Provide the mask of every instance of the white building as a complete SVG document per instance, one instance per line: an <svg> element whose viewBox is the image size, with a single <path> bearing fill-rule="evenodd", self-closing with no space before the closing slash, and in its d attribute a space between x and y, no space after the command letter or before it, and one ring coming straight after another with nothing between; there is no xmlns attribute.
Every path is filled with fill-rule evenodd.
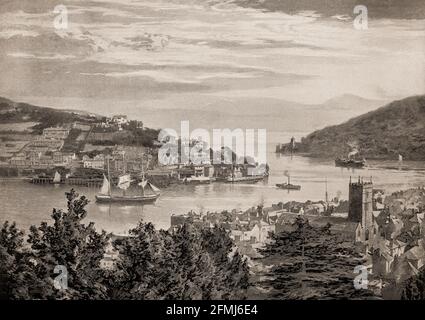
<svg viewBox="0 0 425 320"><path fill-rule="evenodd" d="M86 156L83 157L83 167L86 168L100 169L103 170L105 166L105 158L102 154L98 154L100 155L97 155L93 158Z"/></svg>

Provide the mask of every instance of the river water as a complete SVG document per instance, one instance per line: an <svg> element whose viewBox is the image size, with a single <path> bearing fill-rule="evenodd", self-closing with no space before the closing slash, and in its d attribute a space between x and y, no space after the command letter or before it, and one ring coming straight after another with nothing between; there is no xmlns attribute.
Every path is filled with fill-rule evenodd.
<svg viewBox="0 0 425 320"><path fill-rule="evenodd" d="M274 154L274 144L278 141L287 141L288 133L273 134L268 144L268 161L271 170L269 180L255 184L229 184L215 183L195 186L177 185L162 190L161 196L155 204L142 206L100 205L94 202L97 189L78 186L74 187L79 193L87 196L89 200L87 221L94 221L97 228L112 232L122 233L134 226L142 219L153 223L158 228L169 228L171 214L182 214L192 210L203 212L228 209L247 209L252 206L262 203L266 206L283 201L323 200L325 196L325 180L327 180L328 191L330 199L340 193L342 199L348 199L348 186L350 175L356 180L359 175L368 179L372 177L374 184L377 188L383 188L388 192L425 185L425 165L421 162L405 162L400 167L396 161L370 161L368 167L363 169L336 168L332 159L324 160L298 156L282 156ZM66 208L65 193L70 186L36 185L23 181L2 179L0 183L0 221L8 220L17 222L20 227L25 228L43 221L51 221L50 216L53 208ZM287 180L282 174L287 169L291 175L291 182L302 185L301 191L289 191L277 189L274 184Z"/></svg>

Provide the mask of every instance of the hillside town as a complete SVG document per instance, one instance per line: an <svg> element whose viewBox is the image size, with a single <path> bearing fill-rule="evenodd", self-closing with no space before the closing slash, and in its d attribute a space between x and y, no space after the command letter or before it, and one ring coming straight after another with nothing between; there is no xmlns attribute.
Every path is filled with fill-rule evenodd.
<svg viewBox="0 0 425 320"><path fill-rule="evenodd" d="M138 176L142 173L154 180L162 188L174 183L199 184L207 184L215 181L226 182L230 177L234 179L259 181L266 176L268 172L255 173L256 164L241 164L225 163L213 164L209 155L203 155L207 160L197 164L176 162L162 165L158 162L158 148L163 144L157 140L159 131L144 127L143 122L129 119L124 115L116 115L111 117L94 118L87 122L76 121L58 126L44 128L40 135L16 135L12 138L7 134L1 134L0 151L0 175L8 177L29 177L33 183L51 183L56 172L60 175L62 183L84 185L101 184L103 174L109 169L114 177L125 172ZM191 146L200 142L195 139L188 142Z"/></svg>
<svg viewBox="0 0 425 320"><path fill-rule="evenodd" d="M336 198L331 201L306 202L302 203L296 202L279 203L269 207L257 206L244 211L239 210L198 213L192 211L184 215L171 215L171 230L185 223L189 223L202 227L223 226L228 232L241 252L251 259L261 257L261 248L273 240L273 235L285 231L296 230L295 222L299 218L307 219L314 226L329 226L332 232L342 235L343 239L356 248L367 262L365 266L370 274L369 285L376 295L387 297L393 293L394 288L413 276L418 275L419 271L425 264L425 248L424 237L425 223L424 219L425 211L425 188L410 189L386 195L383 190L373 189L373 182L359 177L357 181L349 181L349 198L348 202Z"/></svg>

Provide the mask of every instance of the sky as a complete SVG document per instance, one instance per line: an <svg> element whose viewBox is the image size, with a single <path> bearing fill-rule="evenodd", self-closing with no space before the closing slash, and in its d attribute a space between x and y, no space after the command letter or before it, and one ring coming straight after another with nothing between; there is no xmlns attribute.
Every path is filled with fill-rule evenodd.
<svg viewBox="0 0 425 320"><path fill-rule="evenodd" d="M155 127L176 126L180 120L193 120L195 126L253 126L257 123L272 130L300 128L310 130L336 123L380 106L385 102L424 93L425 85L425 11L423 1L402 2L411 7L401 10L370 6L368 30L356 30L353 26L353 15L346 7L312 7L300 0L295 8L284 3L292 0L273 1L141 0L21 0L17 1L1 0L0 5L0 96L45 106L80 109L107 115L125 113ZM59 30L54 27L56 5L66 5L68 16L68 28Z"/></svg>

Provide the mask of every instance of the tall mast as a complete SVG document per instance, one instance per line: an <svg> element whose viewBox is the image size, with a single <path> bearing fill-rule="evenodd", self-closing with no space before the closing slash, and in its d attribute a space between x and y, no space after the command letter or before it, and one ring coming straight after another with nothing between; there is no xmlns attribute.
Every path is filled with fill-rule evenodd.
<svg viewBox="0 0 425 320"><path fill-rule="evenodd" d="M123 151L123 174L126 174L126 168L125 155L125 151ZM125 189L123 189L123 196L125 196Z"/></svg>
<svg viewBox="0 0 425 320"><path fill-rule="evenodd" d="M325 179L325 200L327 204L328 202L328 196L327 181L327 176Z"/></svg>
<svg viewBox="0 0 425 320"><path fill-rule="evenodd" d="M110 170L109 161L110 159L108 155L107 157L107 167L108 181L109 185L108 192L109 196L111 196L111 191L112 187L111 183Z"/></svg>
<svg viewBox="0 0 425 320"><path fill-rule="evenodd" d="M141 161L142 177L142 183L143 183L144 183L145 179L145 176L143 164L143 155L142 153ZM141 189L142 189L141 193L143 197L144 195L144 188L143 184L142 184Z"/></svg>

